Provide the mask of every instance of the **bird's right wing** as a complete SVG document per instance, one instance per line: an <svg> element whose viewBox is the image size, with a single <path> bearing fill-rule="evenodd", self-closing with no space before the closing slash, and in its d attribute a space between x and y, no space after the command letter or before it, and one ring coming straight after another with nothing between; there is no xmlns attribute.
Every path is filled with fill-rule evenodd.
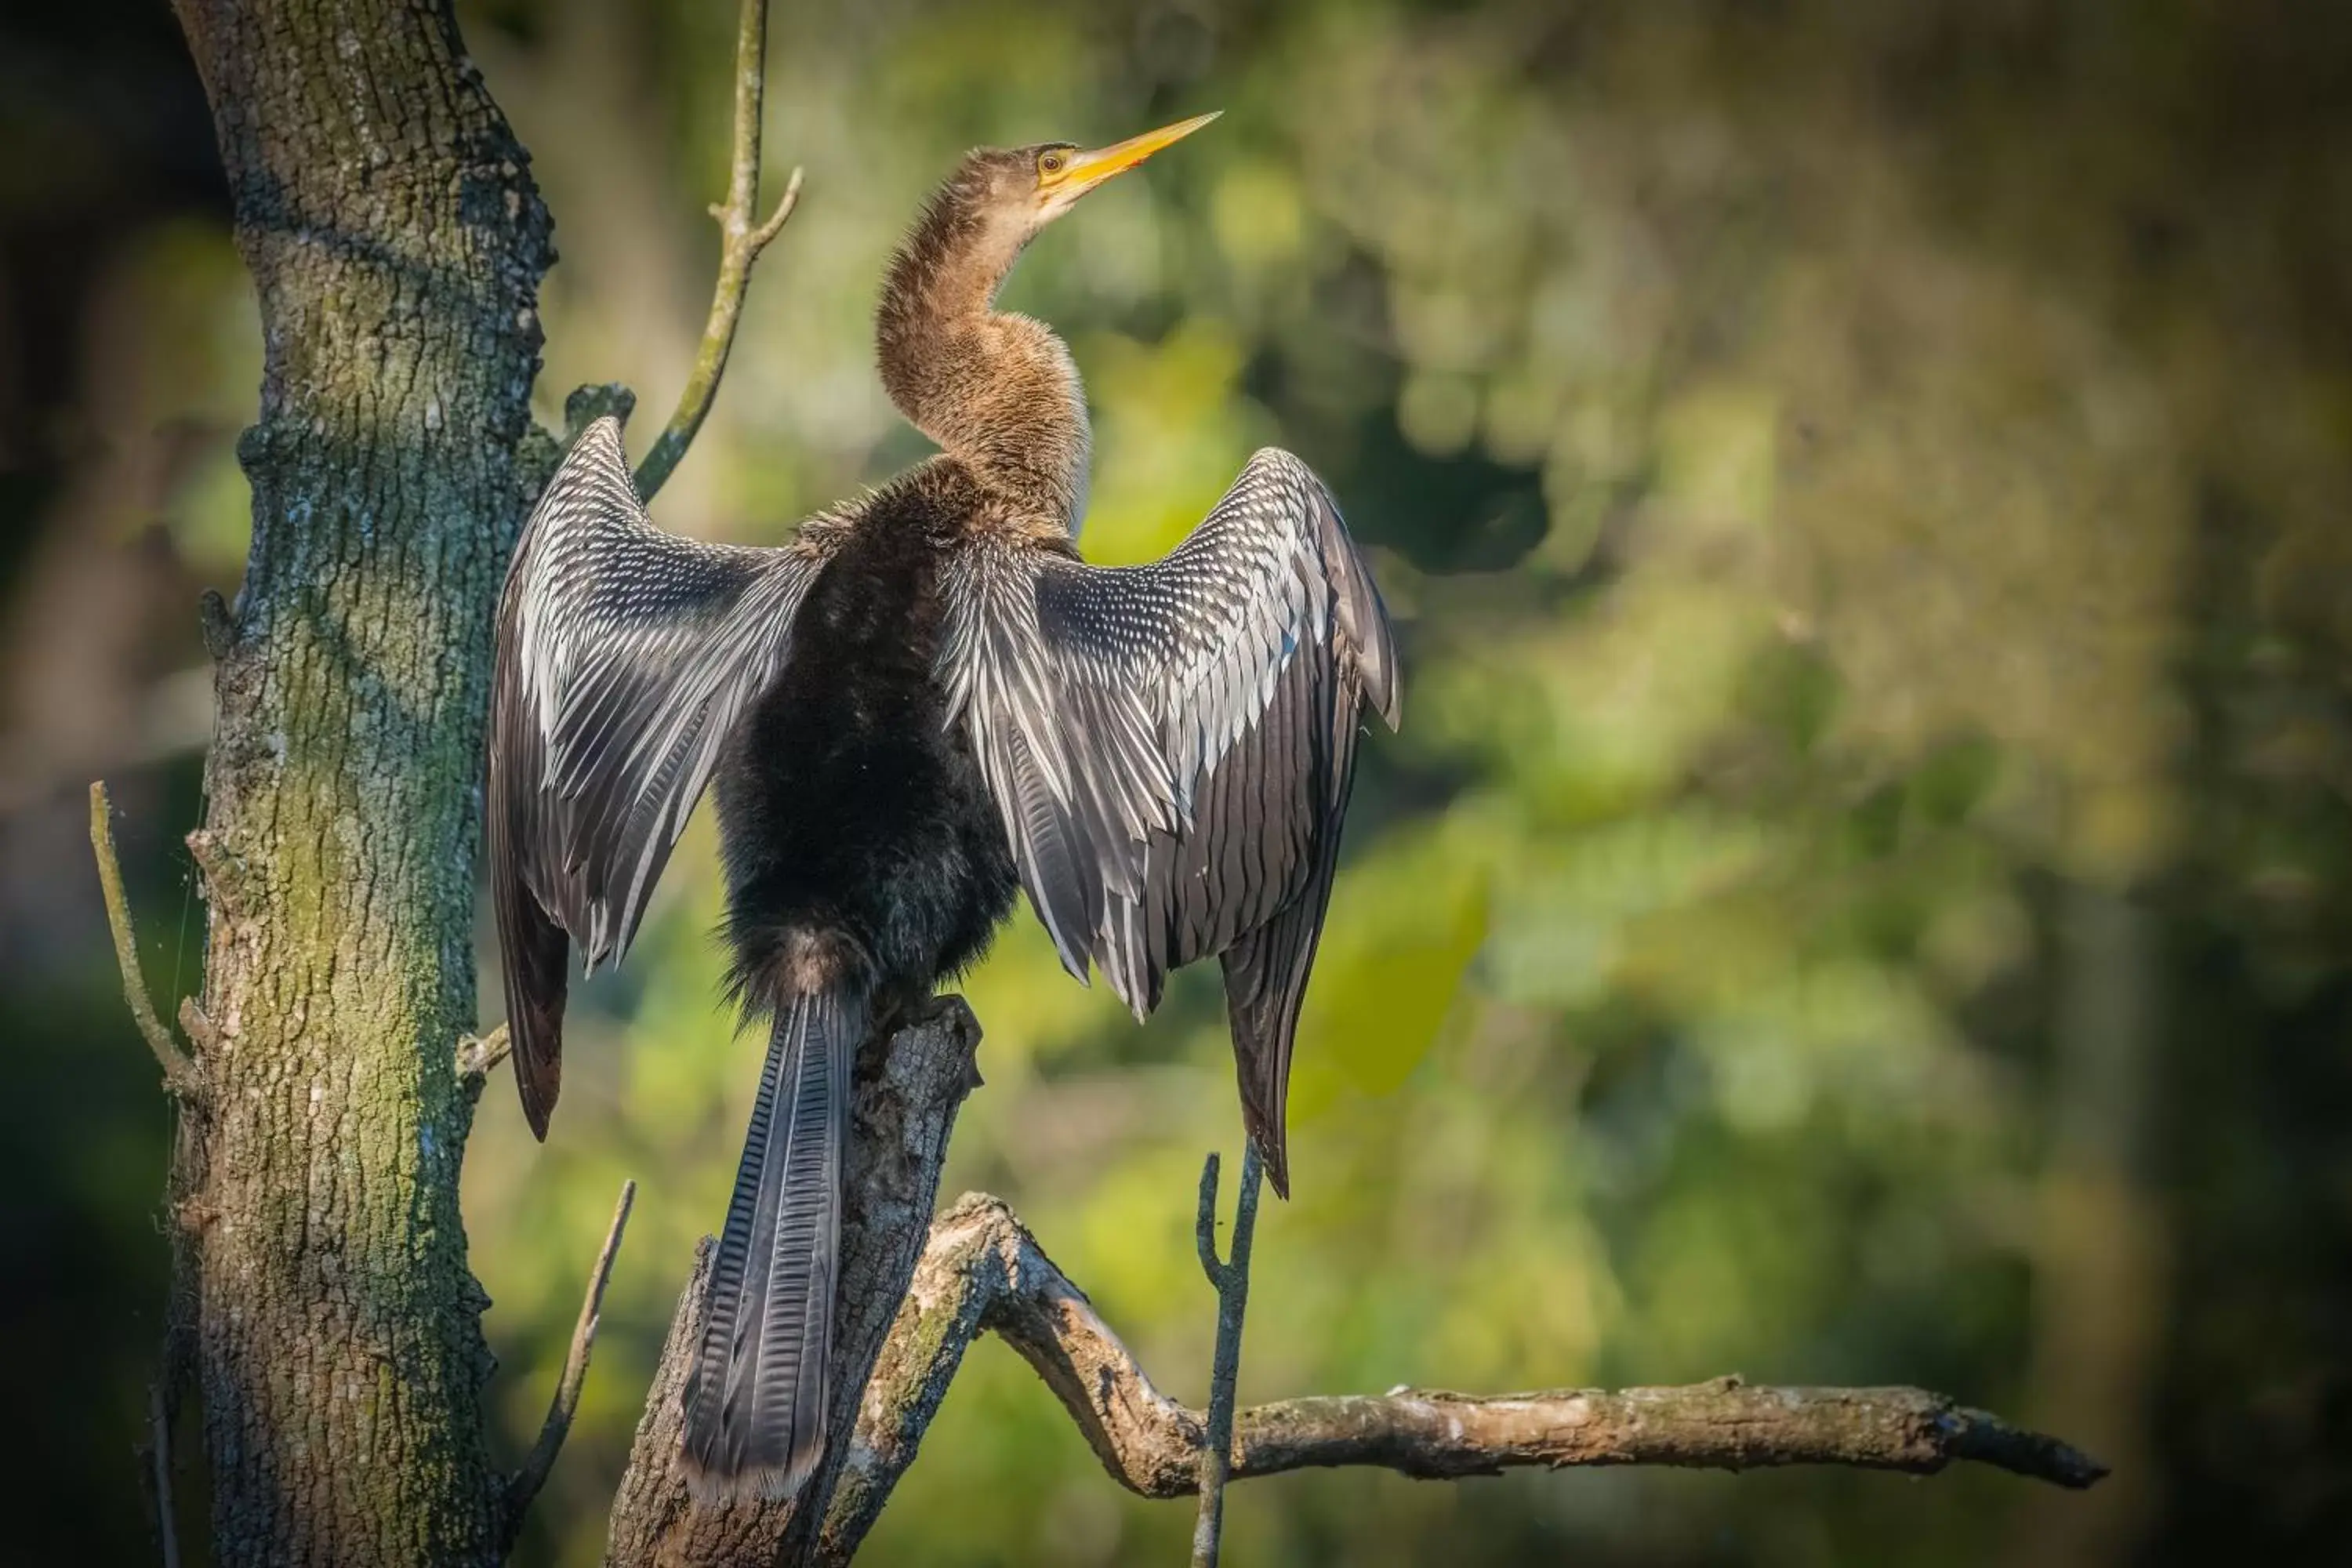
<svg viewBox="0 0 2352 1568"><path fill-rule="evenodd" d="M738 718L783 668L796 610L826 558L814 542L766 549L698 543L656 530L637 498L614 419L591 424L551 479L520 539L501 598L492 699L487 820L490 871L503 957L513 1061L526 1116L541 1138L558 1095L569 937L583 948L586 968L626 952L650 892Z"/></svg>

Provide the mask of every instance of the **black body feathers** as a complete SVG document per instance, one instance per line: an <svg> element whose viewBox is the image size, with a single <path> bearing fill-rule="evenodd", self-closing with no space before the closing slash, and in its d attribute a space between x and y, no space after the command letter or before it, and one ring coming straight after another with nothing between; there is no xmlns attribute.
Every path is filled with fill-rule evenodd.
<svg viewBox="0 0 2352 1568"><path fill-rule="evenodd" d="M751 1005L770 1006L786 949L802 932L826 931L845 942L878 994L925 995L980 957L1017 893L1014 868L964 735L951 728L933 670L940 619L938 543L925 516L937 499L905 482L877 494L812 587L795 626L800 655L741 720L718 775L716 793L729 891L728 933L735 956L735 987Z"/></svg>

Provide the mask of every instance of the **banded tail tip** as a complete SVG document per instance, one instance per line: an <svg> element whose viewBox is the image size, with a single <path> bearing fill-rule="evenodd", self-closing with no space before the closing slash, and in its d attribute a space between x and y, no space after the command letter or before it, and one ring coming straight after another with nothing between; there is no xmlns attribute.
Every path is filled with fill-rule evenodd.
<svg viewBox="0 0 2352 1568"><path fill-rule="evenodd" d="M755 1501L785 1502L796 1496L814 1473L823 1454L822 1443L810 1444L793 1454L783 1465L762 1464L746 1465L730 1471L705 1464L695 1453L690 1441L682 1444L681 1463L689 1496L698 1507L714 1508Z"/></svg>

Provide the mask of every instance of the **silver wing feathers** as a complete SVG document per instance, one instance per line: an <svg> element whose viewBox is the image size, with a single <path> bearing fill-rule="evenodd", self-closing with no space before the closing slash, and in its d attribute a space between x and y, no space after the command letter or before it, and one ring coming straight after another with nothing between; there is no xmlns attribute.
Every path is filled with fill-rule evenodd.
<svg viewBox="0 0 2352 1568"><path fill-rule="evenodd" d="M1359 711L1367 702L1394 727L1400 690L1392 632L1369 573L1326 489L1299 458L1271 447L1257 453L1204 521L1160 563L1105 570L1019 542L975 541L949 563L943 677L1001 811L1033 905L1075 976L1096 965L1139 1017L1157 1005L1168 971L1212 953L1223 954L1250 1130L1283 1189L1281 1106L1292 1036L1325 906L1351 774Z"/></svg>
<svg viewBox="0 0 2352 1568"><path fill-rule="evenodd" d="M824 561L809 548L753 549L698 543L659 531L637 500L615 421L605 417L584 431L542 495L518 544L501 600L492 698L488 823L493 890L499 919L518 1080L533 1130L542 1136L558 1091L567 935L582 946L587 967L626 952L654 885L740 714L777 675L788 652L793 616Z"/></svg>

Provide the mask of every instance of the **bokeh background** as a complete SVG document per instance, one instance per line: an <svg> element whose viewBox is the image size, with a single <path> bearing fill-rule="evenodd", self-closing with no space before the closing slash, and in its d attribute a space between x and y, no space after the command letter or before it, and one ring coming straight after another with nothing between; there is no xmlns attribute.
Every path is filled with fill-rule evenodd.
<svg viewBox="0 0 2352 1568"><path fill-rule="evenodd" d="M1139 560L1180 538L1258 443L1289 445L1328 475L1372 556L1407 648L1406 730L1370 742L1292 1097L1297 1198L1262 1221L1243 1394L1682 1381L1916 1382L2070 1435L2117 1467L2087 1498L1990 1475L1566 1473L1434 1486L1363 1471L1245 1483L1229 1509L1233 1563L1835 1563L2341 1562L2352 1490L2352 17L2291 3L1756 0L1249 6L1202 0L955 5L869 0L778 8L771 78L771 182L805 163L807 200L760 270L718 412L658 509L676 530L751 542L921 454L877 387L867 338L879 268L921 193L971 142L1112 138L1213 106L1223 121L1089 201L1033 247L1008 296L1065 332L1088 381L1099 445L1088 553ZM166 1108L119 1001L81 826L89 778L115 782L150 982L170 1000L199 977L185 852L210 700L194 597L238 581L248 501L231 447L256 398L259 349L199 89L162 4L12 8L0 35L0 1378L36 1458L5 1528L30 1560L148 1560L133 1447L156 1341ZM757 1060L718 1004L710 831L697 820L628 968L575 1002L564 1116L539 1148L502 1082L485 1099L465 1189L508 1448L534 1431L617 1183L643 1184L582 1418L526 1542L527 1562L587 1563L693 1239L719 1219ZM1170 1390L1202 1397L1214 1316L1190 1242L1199 1160L1240 1137L1214 977L1188 975L1147 1028L1064 978L1025 913L966 988L989 1033L948 1184L1005 1194ZM719 0L465 0L457 16L545 188L563 258L545 286L547 418L580 381L634 384L642 447L684 378L713 272L734 7ZM981 1345L869 1550L877 1563L1177 1562L1192 1515L1119 1492L1024 1365Z"/></svg>

